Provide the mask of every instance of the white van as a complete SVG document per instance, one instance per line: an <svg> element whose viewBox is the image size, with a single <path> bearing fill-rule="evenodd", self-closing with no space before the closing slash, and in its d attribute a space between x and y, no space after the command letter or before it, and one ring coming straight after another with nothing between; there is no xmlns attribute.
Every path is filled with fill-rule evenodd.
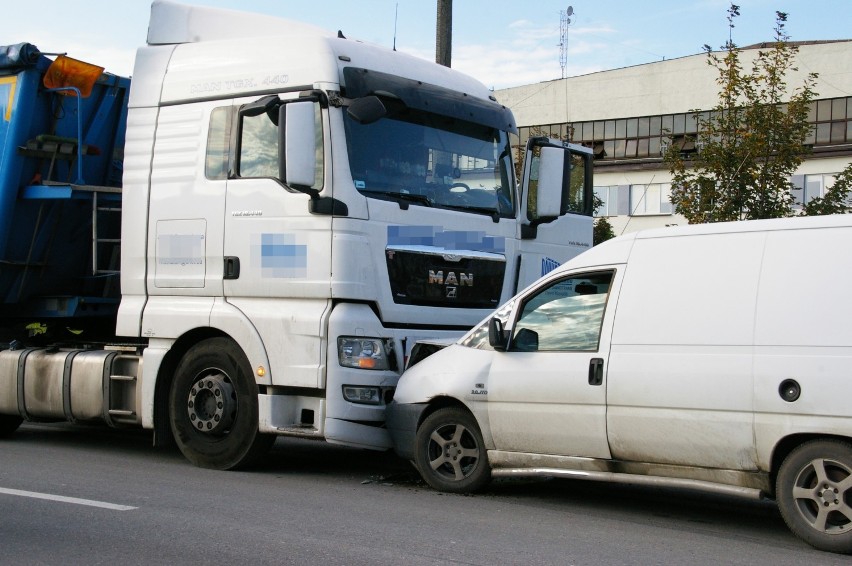
<svg viewBox="0 0 852 566"><path fill-rule="evenodd" d="M686 487L750 497L774 497L791 531L818 549L852 553L852 215L711 224L646 231L619 237L587 251L522 291L460 340L410 367L399 382L388 420L397 453L414 461L425 480L436 489L462 493L483 487L492 477L538 475Z"/></svg>

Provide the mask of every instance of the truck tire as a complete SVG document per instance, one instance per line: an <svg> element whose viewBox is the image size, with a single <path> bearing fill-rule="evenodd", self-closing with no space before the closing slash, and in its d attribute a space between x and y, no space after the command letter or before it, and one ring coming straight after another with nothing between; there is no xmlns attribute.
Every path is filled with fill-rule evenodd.
<svg viewBox="0 0 852 566"><path fill-rule="evenodd" d="M0 438L8 436L16 431L22 422L22 417L11 415L0 415Z"/></svg>
<svg viewBox="0 0 852 566"><path fill-rule="evenodd" d="M258 433L258 389L246 356L234 342L226 338L211 338L198 343L187 352L177 366L169 397L169 414L173 435L180 450L189 461L199 467L224 470L248 466L268 451L275 439L275 435L267 435Z"/></svg>
<svg viewBox="0 0 852 566"><path fill-rule="evenodd" d="M852 444L836 440L819 440L805 443L789 454L781 465L776 482L776 498L781 513L790 530L803 540L819 550L842 553L852 553Z"/></svg>
<svg viewBox="0 0 852 566"><path fill-rule="evenodd" d="M432 487L440 491L456 493L474 492L485 486L491 480L491 472L479 426L471 413L459 407L447 407L436 411L427 417L417 430L415 444L415 464L424 480Z"/></svg>

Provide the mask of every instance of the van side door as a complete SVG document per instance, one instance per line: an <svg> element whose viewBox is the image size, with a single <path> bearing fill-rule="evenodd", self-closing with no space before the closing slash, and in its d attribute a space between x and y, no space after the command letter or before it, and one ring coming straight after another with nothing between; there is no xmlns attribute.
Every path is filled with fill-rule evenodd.
<svg viewBox="0 0 852 566"><path fill-rule="evenodd" d="M504 451L602 458L610 458L606 430L606 369L615 298L621 275L616 269L601 269L556 278L523 298L519 305L506 352L495 352L488 380L488 414L495 449Z"/></svg>
<svg viewBox="0 0 852 566"><path fill-rule="evenodd" d="M754 442L753 341L757 294L766 233L746 230L739 233L714 233L669 237L664 235L638 238L632 249L618 303L618 320L613 330L609 361L607 426L612 456L618 460L733 470L755 470L757 465Z"/></svg>

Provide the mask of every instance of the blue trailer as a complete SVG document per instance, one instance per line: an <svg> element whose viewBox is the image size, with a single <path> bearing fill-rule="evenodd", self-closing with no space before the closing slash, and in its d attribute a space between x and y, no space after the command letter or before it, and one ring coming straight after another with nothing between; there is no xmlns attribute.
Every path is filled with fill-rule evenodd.
<svg viewBox="0 0 852 566"><path fill-rule="evenodd" d="M29 43L0 47L0 326L34 336L55 329L63 329L52 336L55 340L68 330L78 332L88 326L112 333L120 295L119 276L121 184L125 126L130 79L105 73L103 69L61 56L50 59Z"/></svg>

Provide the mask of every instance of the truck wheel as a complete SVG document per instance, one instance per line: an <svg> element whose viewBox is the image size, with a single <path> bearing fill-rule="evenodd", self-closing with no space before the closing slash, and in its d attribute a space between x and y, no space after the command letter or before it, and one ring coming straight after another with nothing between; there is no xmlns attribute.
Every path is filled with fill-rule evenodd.
<svg viewBox="0 0 852 566"><path fill-rule="evenodd" d="M781 465L776 484L776 496L780 511L789 528L800 538L819 550L843 553L852 553L852 445L833 439L807 442L791 452Z"/></svg>
<svg viewBox="0 0 852 566"><path fill-rule="evenodd" d="M491 472L481 433L474 417L467 411L453 406L439 410L428 416L417 430L415 450L415 463L423 479L436 490L457 493L473 492L485 486L491 480Z"/></svg>
<svg viewBox="0 0 852 566"><path fill-rule="evenodd" d="M8 436L15 432L22 422L22 418L18 416L8 415L0 415L0 437Z"/></svg>
<svg viewBox="0 0 852 566"><path fill-rule="evenodd" d="M225 470L248 465L267 452L275 439L275 435L266 435L258 433L258 388L247 359L241 349L228 338L212 338L200 342L187 353L178 364L169 397L169 415L174 438L180 450L189 461L200 467Z"/></svg>

